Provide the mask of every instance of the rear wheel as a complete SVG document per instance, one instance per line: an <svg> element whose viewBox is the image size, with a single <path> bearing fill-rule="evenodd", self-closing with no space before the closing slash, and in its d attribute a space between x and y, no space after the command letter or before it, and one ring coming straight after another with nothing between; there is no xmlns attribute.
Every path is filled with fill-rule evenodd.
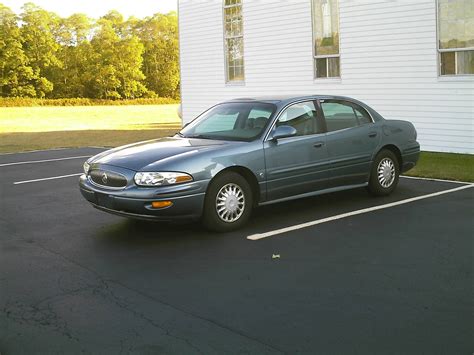
<svg viewBox="0 0 474 355"><path fill-rule="evenodd" d="M399 162L396 155L391 150L384 149L378 153L373 163L368 188L371 194L378 196L390 195L397 186L399 178Z"/></svg>
<svg viewBox="0 0 474 355"><path fill-rule="evenodd" d="M216 177L211 183L206 194L203 216L203 223L206 228L213 231L222 232L228 232L240 228L246 223L250 216L253 203L253 198L250 186L246 179L240 175L234 172L225 172Z"/></svg>

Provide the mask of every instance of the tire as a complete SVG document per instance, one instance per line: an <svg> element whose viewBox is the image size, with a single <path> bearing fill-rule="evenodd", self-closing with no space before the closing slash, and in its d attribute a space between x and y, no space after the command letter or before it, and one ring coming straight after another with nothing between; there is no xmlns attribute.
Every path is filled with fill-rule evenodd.
<svg viewBox="0 0 474 355"><path fill-rule="evenodd" d="M253 198L250 186L246 179L239 174L234 172L224 172L213 179L206 193L202 221L204 226L209 230L217 232L227 232L238 229L245 225L251 214L253 203Z"/></svg>
<svg viewBox="0 0 474 355"><path fill-rule="evenodd" d="M384 149L377 154L374 160L371 170L368 189L371 194L377 196L385 196L391 194L395 189L399 181L400 167L399 169L400 164L396 155L391 150Z"/></svg>

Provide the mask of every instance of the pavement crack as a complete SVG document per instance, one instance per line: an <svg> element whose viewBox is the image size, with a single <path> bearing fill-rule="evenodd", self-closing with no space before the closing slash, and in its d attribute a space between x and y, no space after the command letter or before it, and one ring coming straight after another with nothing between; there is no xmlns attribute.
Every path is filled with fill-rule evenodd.
<svg viewBox="0 0 474 355"><path fill-rule="evenodd" d="M109 283L114 283L119 284L113 280L108 280L103 278L99 278L104 287L104 289L108 294L116 306L127 311L131 313L136 317L141 319L145 321L152 326L159 329L163 332L165 336L168 336L185 343L191 348L193 348L199 355L204 353L195 345L187 339L183 338L171 333L168 329L161 324L158 323L151 318L146 316L142 313L137 311L131 307L119 297L115 294L111 287L109 287Z"/></svg>
<svg viewBox="0 0 474 355"><path fill-rule="evenodd" d="M136 293L154 302L162 304L188 316L210 323L220 328L228 331L233 333L264 346L276 352L280 353L285 354L286 352L260 340L256 338L250 336L238 330L232 328L224 324L222 324L212 319L201 316L193 313L164 301L151 296L141 291L134 289L115 280L109 280L112 282L128 290Z"/></svg>
<svg viewBox="0 0 474 355"><path fill-rule="evenodd" d="M104 286L109 292L118 306L132 313L146 321L152 325L164 331L166 335L173 337L184 342L196 350L200 352L198 348L190 343L189 340L170 334L168 330L151 319L123 304L121 300L110 290L108 283L113 283L152 301L163 305L190 317L204 321L222 329L242 337L246 339L259 344L275 352L285 354L286 352L272 345L238 330L209 318L196 314L157 298L149 295L141 291L132 288L116 280L108 280L96 271L58 252L48 248L36 242L35 246L40 248L45 251L60 257L78 267L88 271L94 275Z"/></svg>
<svg viewBox="0 0 474 355"><path fill-rule="evenodd" d="M66 256L60 253L45 247L38 243L34 245L45 251L60 257L77 266L93 274L100 283L102 287L92 286L87 286L60 293L52 296L47 297L35 303L32 307L36 307L40 304L51 300L57 298L75 294L75 293L90 289L94 292L96 291L100 293L108 299L113 301L116 306L129 312L135 316L145 321L154 327L160 329L166 337L167 336L183 342L193 349L198 353L202 354L201 350L189 340L173 334L167 329L164 326L157 323L152 319L137 311L128 306L122 299L117 296L109 286L109 283L114 283L128 290L141 295L140 293L113 280L108 280L94 270L73 260ZM68 331L64 334L72 338Z"/></svg>
<svg viewBox="0 0 474 355"><path fill-rule="evenodd" d="M70 339L79 342L78 338L72 335L67 322L59 316L49 302L45 306L31 305L27 305L17 301L14 302L8 302L2 310L2 314L5 314L7 318L11 319L19 323L23 324L38 325L36 326L51 328Z"/></svg>

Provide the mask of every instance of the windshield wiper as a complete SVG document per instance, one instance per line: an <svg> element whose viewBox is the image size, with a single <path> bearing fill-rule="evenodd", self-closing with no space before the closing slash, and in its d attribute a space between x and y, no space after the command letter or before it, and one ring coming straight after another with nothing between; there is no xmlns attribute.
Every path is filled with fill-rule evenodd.
<svg viewBox="0 0 474 355"><path fill-rule="evenodd" d="M214 136L198 134L195 134L186 136L184 137L189 138L206 139L217 139Z"/></svg>
<svg viewBox="0 0 474 355"><path fill-rule="evenodd" d="M178 132L175 134L182 138L186 138L185 137L181 132Z"/></svg>

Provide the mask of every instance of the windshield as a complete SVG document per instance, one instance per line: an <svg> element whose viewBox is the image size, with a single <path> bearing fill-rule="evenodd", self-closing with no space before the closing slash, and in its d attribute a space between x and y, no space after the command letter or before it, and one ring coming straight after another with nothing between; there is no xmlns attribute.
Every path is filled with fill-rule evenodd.
<svg viewBox="0 0 474 355"><path fill-rule="evenodd" d="M205 112L178 133L181 137L192 138L217 139L227 140L250 141L254 140L261 136L276 108L275 105L266 103L224 103L216 106Z"/></svg>

